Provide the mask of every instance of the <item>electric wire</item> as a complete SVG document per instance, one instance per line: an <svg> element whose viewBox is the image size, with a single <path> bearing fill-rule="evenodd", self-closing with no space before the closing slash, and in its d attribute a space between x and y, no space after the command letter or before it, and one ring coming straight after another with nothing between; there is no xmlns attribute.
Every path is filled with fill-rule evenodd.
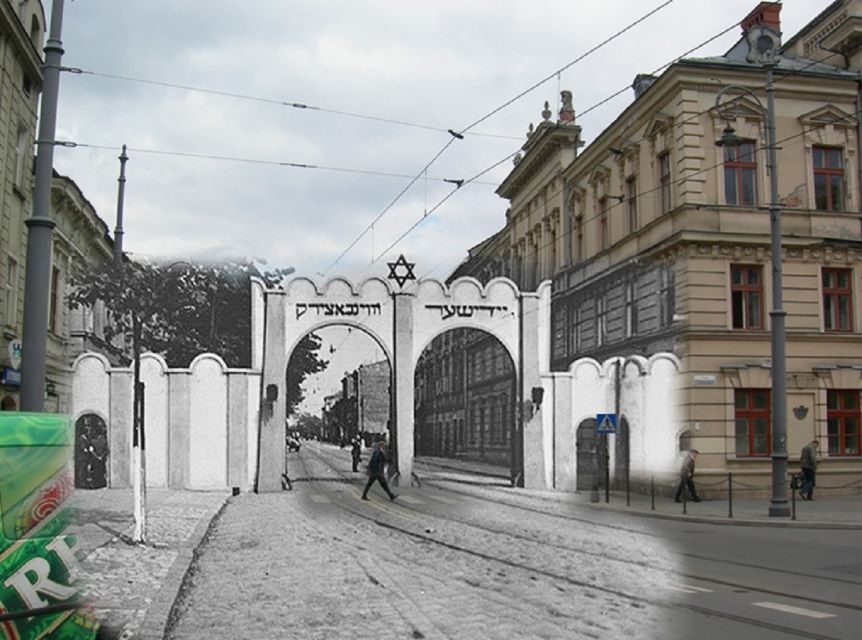
<svg viewBox="0 0 862 640"><path fill-rule="evenodd" d="M449 147L457 139L461 139L471 129L521 98L554 77L560 72L569 68L608 44L676 0L666 0L662 4L645 14L561 68L499 106L459 131L448 130L452 136L424 167L373 220L339 255L323 272L327 272L338 263L381 218L394 206L422 175Z"/></svg>
<svg viewBox="0 0 862 640"><path fill-rule="evenodd" d="M671 126L674 128L694 121L715 108L714 105L696 113L692 114L681 120L674 122ZM801 73L813 66L822 62L822 60L818 61L812 61L800 68L783 73L778 77L773 77L773 82L787 78ZM394 243L387 248L387 251L391 249L418 226L424 219L424 217L418 221L412 226ZM693 174L686 176L686 179L724 165L724 161ZM784 140L775 142L776 146L782 142L788 141L812 130L803 129L802 133L796 134ZM619 206L623 206L623 200L620 200L607 208L606 212L609 216L611 210ZM647 191L635 194L635 198L658 191L661 187L657 187ZM601 213L582 219L583 224L601 217ZM562 237L566 237L575 231L575 226L564 232ZM647 137L643 137L633 141L628 142L632 145L644 141ZM745 96L737 96L728 101L726 104L734 102ZM558 190L546 197L550 198L559 195L562 191ZM433 213L443 203L439 203L429 211L429 214ZM604 100L591 107L587 110L590 110L607 100ZM537 248L537 251L546 248L547 244ZM756 88L760 89L766 89L766 84ZM836 54L832 53L823 60L830 58ZM758 151L766 147L758 146ZM453 194L449 193L445 199L447 199ZM499 165L499 162L493 166ZM710 37L710 41L714 39ZM851 116L847 116L848 120Z"/></svg>
<svg viewBox="0 0 862 640"><path fill-rule="evenodd" d="M130 152L191 158L285 167L301 169L317 170L396 178L409 178L413 175L381 171L284 161L280 161L201 153L131 147L127 146L127 151ZM104 150L117 151L115 146L62 141L57 141L56 145L66 147L78 147ZM452 183L452 179L432 177L428 176L427 180L435 182ZM479 182L475 184L482 184L492 186L499 186L494 182Z"/></svg>
<svg viewBox="0 0 862 640"><path fill-rule="evenodd" d="M445 133L450 132L447 128L420 123L323 107L299 102L267 98L253 95L168 82L100 72L73 67L62 67L61 70L76 75L86 75L162 87L189 91L269 104L303 110L313 111L383 123ZM516 140L521 139L515 136L480 132L470 132L470 135L485 137Z"/></svg>

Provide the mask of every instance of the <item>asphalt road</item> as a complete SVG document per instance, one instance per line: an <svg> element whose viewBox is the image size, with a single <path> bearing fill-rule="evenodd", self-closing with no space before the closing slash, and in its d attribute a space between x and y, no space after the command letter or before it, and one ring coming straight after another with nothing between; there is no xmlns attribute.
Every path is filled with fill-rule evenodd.
<svg viewBox="0 0 862 640"><path fill-rule="evenodd" d="M349 450L307 442L299 453L288 454L293 491L259 496L249 494L233 499L212 530L195 563L176 608L169 638L646 638L667 639L856 638L862 626L860 532L725 526L658 520L576 506L564 496L536 496L502 486L426 481L422 487L398 487L399 498L391 503L376 484L367 502L359 499L365 476L351 472Z"/></svg>

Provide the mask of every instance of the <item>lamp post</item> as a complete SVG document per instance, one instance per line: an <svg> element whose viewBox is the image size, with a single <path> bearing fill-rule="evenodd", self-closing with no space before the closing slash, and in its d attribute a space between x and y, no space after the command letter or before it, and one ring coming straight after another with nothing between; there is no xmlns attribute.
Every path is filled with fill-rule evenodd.
<svg viewBox="0 0 862 640"><path fill-rule="evenodd" d="M46 359L53 230L56 225L50 214L50 207L60 68L63 51L61 36L63 13L63 0L53 0L49 36L44 48L45 60L42 66L43 80L38 137L32 215L24 222L28 228L22 348L21 408L25 411L40 412L44 410Z"/></svg>
<svg viewBox="0 0 862 640"><path fill-rule="evenodd" d="M757 40L757 46L763 56L767 75L766 91L767 99L766 115L767 165L770 181L770 201L769 205L771 245L772 282L771 337L772 452L772 494L768 513L769 517L786 517L790 515L790 508L788 504L786 476L787 471L786 394L786 336L785 323L786 313L783 309L781 237L781 221L777 195L778 187L777 175L773 69L775 64L774 47L767 50L765 41L761 49L761 42L769 38L764 35ZM735 147L743 143L729 124L716 144L720 147ZM755 94L746 88L737 86L726 86L716 96L716 107L721 115L721 98L729 89L748 95L763 109L762 104Z"/></svg>

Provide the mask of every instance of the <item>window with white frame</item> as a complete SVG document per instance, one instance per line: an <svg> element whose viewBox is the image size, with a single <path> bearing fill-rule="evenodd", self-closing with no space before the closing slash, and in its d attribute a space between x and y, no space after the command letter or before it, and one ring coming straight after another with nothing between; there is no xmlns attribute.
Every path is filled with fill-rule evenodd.
<svg viewBox="0 0 862 640"><path fill-rule="evenodd" d="M18 284L19 274L19 269L17 261L10 256L7 260L6 278L4 284L5 301L4 308L4 321L7 326L15 326L17 321Z"/></svg>
<svg viewBox="0 0 862 640"><path fill-rule="evenodd" d="M27 148L28 132L25 127L19 127L16 138L16 142L14 151L15 159L15 164L14 185L20 189L23 189L25 185L25 179L27 168Z"/></svg>

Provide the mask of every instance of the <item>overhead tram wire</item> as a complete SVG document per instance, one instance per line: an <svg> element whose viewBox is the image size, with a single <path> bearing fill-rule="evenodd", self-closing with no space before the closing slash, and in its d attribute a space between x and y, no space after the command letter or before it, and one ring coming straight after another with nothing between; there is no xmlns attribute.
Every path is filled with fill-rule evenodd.
<svg viewBox="0 0 862 640"><path fill-rule="evenodd" d="M726 28L694 47L688 50L670 62L659 67L656 72L673 64L693 52L712 42L737 27L740 23L736 22L735 23ZM431 214L439 208L457 189L456 189L446 195L443 201L439 202L430 210L425 213L422 218L415 223L393 243L388 247L386 251L390 250L399 242L422 223L427 216ZM618 91L596 103L580 113L582 115L593 110L599 106L618 96L622 93L631 88L627 86L625 89ZM481 175L502 163L498 162L491 167L476 175ZM369 267L379 260L385 253L384 251L382 254L375 259L373 258L371 264L370 262ZM351 246L329 267L333 266L353 246ZM694 115L696 118L712 109L712 106L711 108ZM674 123L674 126L687 122L691 119L687 119L679 123ZM653 11L652 13L664 7L664 4ZM508 156L508 159L515 155L516 152ZM544 80L546 81L555 76L550 76ZM629 28L628 27L619 32L620 34ZM565 69L571 66L574 62L563 68ZM608 43L610 41L610 39L604 42ZM582 59L586 54L578 59ZM466 181L465 184L472 181ZM478 124L478 120L474 125ZM354 243L358 241L358 237Z"/></svg>
<svg viewBox="0 0 862 640"><path fill-rule="evenodd" d="M77 75L86 75L168 88L177 89L250 101L303 110L313 111L383 123L438 132L447 133L448 129L431 125L378 116L322 107L299 102L295 102L262 97L246 94L167 82L99 72L73 67L64 67L60 70ZM470 135L485 137L515 140L519 140L519 137L500 134L477 132L471 132Z"/></svg>
<svg viewBox="0 0 862 640"><path fill-rule="evenodd" d="M401 178L410 178L410 175L381 171L303 163L239 157L167 150L126 147L129 152L212 160L285 167L301 169L319 170L375 176ZM117 151L114 146L62 141L57 141L58 146L88 148L102 150ZM452 183L453 179L428 177L427 180L437 182ZM497 186L496 182L477 182L482 185Z"/></svg>
<svg viewBox="0 0 862 640"><path fill-rule="evenodd" d="M629 24L548 76L528 88L486 114L466 127L458 131L451 129L446 130L452 136L446 143L424 167L349 245L340 254L323 272L328 271L338 263L365 235L401 198L442 154L447 150L454 140L463 138L470 130L553 78L558 74L584 59L608 44L665 7L671 4L676 0L666 0L663 3ZM454 191L444 198L446 199L452 195Z"/></svg>

